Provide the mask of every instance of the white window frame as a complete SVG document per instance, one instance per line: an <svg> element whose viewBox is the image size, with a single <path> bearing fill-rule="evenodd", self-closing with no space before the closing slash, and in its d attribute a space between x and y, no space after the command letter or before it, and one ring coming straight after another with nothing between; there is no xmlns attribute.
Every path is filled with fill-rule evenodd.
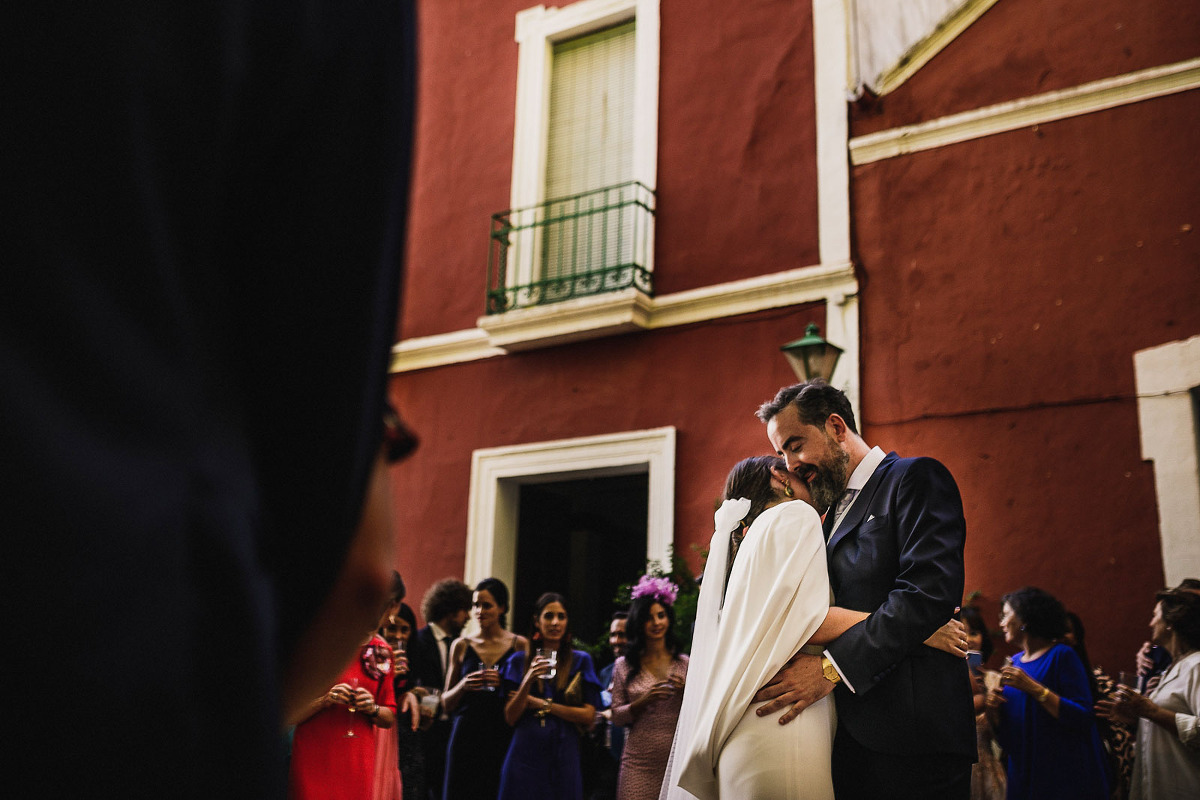
<svg viewBox="0 0 1200 800"><path fill-rule="evenodd" d="M1175 585L1184 578L1200 575L1200 455L1197 451L1197 421L1193 406L1192 391L1200 386L1200 336L1139 351L1134 356L1142 457L1153 462L1165 585Z"/></svg>
<svg viewBox="0 0 1200 800"><path fill-rule="evenodd" d="M472 457L464 579L471 585L491 575L499 578L511 587L515 582L519 498L521 485L645 473L648 477L647 558L661 562L669 557L674 530L675 427L664 428L475 450Z"/></svg>
<svg viewBox="0 0 1200 800"><path fill-rule="evenodd" d="M546 202L545 188L551 67L554 44L635 19L635 66L633 179L652 190L656 189L659 67L659 0L580 0L561 8L538 6L521 11L516 16L516 40L519 46L510 208L524 208ZM518 269L507 279L510 285L529 284L539 278L533 273L538 260L518 257L512 260ZM532 230L524 233L513 245L518 251L536 247ZM653 271L654 227L651 223L648 232L646 270Z"/></svg>

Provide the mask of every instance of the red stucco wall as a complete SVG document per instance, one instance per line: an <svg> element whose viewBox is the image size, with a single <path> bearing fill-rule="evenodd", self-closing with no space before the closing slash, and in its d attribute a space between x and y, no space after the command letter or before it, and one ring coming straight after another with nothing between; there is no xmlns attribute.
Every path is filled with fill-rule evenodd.
<svg viewBox="0 0 1200 800"><path fill-rule="evenodd" d="M1194 230L1200 205L1194 132L1200 124L1200 93L1192 92L858 167L853 182L857 254L863 271L864 423L870 434L909 452L941 452L961 482L971 523L967 588L983 590L989 599L1029 583L1055 593L1084 617L1097 661L1115 670L1132 667L1131 653L1144 638L1152 594L1163 581L1152 464L1141 460L1132 357L1136 350L1200 334L1200 234Z"/></svg>
<svg viewBox="0 0 1200 800"><path fill-rule="evenodd" d="M668 293L815 264L819 262L817 233L812 24L810 3L754 0L733 6L720 0L663 0L659 140L656 291Z"/></svg>
<svg viewBox="0 0 1200 800"><path fill-rule="evenodd" d="M419 26L419 65L417 119L404 292L399 327L400 339L472 328L484 305L490 216L509 207L518 46L514 40L516 11L533 4L511 0L422 0L418 4Z"/></svg>

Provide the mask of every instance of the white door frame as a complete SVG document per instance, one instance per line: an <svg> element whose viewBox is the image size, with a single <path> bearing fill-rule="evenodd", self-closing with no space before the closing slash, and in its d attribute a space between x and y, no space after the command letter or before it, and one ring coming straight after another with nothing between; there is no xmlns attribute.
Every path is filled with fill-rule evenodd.
<svg viewBox="0 0 1200 800"><path fill-rule="evenodd" d="M664 428L475 450L472 457L464 580L471 585L487 577L497 577L512 589L515 582L519 493L521 485L617 475L644 474L648 475L647 558L663 562L669 557L674 530L675 427Z"/></svg>

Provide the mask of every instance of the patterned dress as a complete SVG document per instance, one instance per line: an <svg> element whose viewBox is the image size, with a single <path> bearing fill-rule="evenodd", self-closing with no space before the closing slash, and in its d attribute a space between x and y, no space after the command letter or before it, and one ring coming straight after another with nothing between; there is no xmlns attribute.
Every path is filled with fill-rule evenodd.
<svg viewBox="0 0 1200 800"><path fill-rule="evenodd" d="M633 676L629 676L630 666L624 658L619 658L613 670L612 713L614 724L627 726L625 745L621 760L617 794L618 800L656 800L659 796L682 703L683 691L677 692L668 697L652 702L636 720L630 710L632 703L651 689L660 680L643 669ZM685 679L688 666L688 655L682 655L672 662L670 674Z"/></svg>

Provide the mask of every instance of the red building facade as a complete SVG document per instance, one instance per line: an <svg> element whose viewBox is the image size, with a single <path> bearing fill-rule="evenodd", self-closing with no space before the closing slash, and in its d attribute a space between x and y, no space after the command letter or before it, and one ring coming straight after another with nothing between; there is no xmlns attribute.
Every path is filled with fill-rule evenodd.
<svg viewBox="0 0 1200 800"><path fill-rule="evenodd" d="M958 478L968 517L967 584L991 615L1001 594L1029 583L1054 592L1087 621L1094 659L1112 669L1128 668L1144 634L1155 588L1200 570L1200 505L1194 400L1200 381L1200 281L1196 134L1200 126L1200 10L1164 4L1065 2L1050 10L1031 0L952 3L893 59L873 43L895 20L861 2L583 0L557 9L466 0L421 4L421 85L406 286L392 381L393 398L424 441L416 456L394 470L399 566L415 598L442 576L503 577L522 599L553 588L588 606L630 574L613 575L612 549L661 559L670 544L698 569L724 475L737 459L770 451L754 408L795 377L778 350L813 321L847 352L832 379L855 399L864 437L887 450L940 458ZM633 22L632 177L649 191L651 291L623 288L486 314L490 218L527 200L546 210L544 129L560 46ZM553 234L543 226L506 237L510 283L525 257L536 280ZM562 520L531 553L522 519Z"/></svg>

